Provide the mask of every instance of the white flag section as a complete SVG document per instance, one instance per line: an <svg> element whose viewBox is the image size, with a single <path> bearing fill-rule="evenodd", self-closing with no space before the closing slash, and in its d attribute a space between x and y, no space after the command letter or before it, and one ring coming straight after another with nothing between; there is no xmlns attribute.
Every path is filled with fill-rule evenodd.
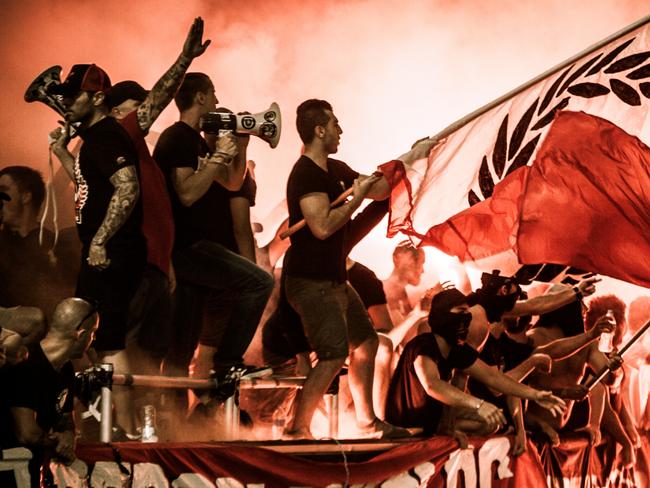
<svg viewBox="0 0 650 488"><path fill-rule="evenodd" d="M477 202L489 198L500 181L517 168L531 164L545 134L558 110L581 111L604 118L645 142L650 144L650 122L648 118L650 103L650 16L613 36L585 54L574 58L560 69L551 70L551 74L540 76L527 87L494 106L448 135L431 152L428 159L419 161L405 170L411 186L412 206L406 193L392 194L390 232L401 231L427 243L425 236L430 228L443 222ZM511 270L501 269L511 272L517 268L517 256L511 252ZM491 262L480 267L490 267L497 263ZM460 122L440 134L446 134Z"/></svg>

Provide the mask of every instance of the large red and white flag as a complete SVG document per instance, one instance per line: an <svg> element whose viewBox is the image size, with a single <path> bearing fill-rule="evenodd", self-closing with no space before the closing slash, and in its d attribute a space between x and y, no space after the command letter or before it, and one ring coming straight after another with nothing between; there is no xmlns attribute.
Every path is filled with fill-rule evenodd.
<svg viewBox="0 0 650 488"><path fill-rule="evenodd" d="M612 37L547 76L542 75L512 96L506 95L501 100L468 122L453 124L458 129L445 131L445 139L432 150L428 158L405 168L405 180L395 187L391 196L391 215L388 234L401 232L422 240L422 245L434 245L466 262L470 261L480 268L489 269L498 268L509 275L518 272L522 264L515 251L517 235L507 234L507 227L515 224L493 217L506 215L514 194L521 193L528 171L557 113L563 110L580 111L602 118L630 134L645 138L650 137L650 16ZM446 233L435 227L463 211L466 222L471 215L474 223L481 221L481 225L469 228L461 227L462 218L447 226ZM465 246L446 248L441 242L442 237L449 241L463 242ZM527 262L535 262L535 258L528 256ZM605 274L602 269L588 269ZM561 261L538 261L565 264Z"/></svg>

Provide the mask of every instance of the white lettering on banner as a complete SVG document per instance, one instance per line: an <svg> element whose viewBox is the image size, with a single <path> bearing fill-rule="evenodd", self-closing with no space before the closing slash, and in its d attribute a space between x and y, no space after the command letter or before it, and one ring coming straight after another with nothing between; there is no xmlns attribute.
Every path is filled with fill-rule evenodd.
<svg viewBox="0 0 650 488"><path fill-rule="evenodd" d="M444 466L447 476L447 488L457 488L459 471L463 471L466 488L490 488L492 484L492 475L491 471L492 463L496 461L498 463L497 472L499 479L509 478L515 476L510 468L511 459L508 455L510 448L509 438L499 437L487 440L478 452L478 460L475 459L473 446L463 450L459 449L451 453L449 459ZM477 486L477 460L480 474L479 483Z"/></svg>
<svg viewBox="0 0 650 488"><path fill-rule="evenodd" d="M458 485L458 476L460 471L463 471L465 484L466 488L476 488L477 484L477 479L476 464L473 447L466 449L459 449L451 453L447 462L445 463L444 468L447 474L447 488L456 488Z"/></svg>
<svg viewBox="0 0 650 488"><path fill-rule="evenodd" d="M217 478L214 484L204 476L198 473L184 473L170 483L160 465L151 463L137 463L132 467L130 463L122 462L122 469L114 462L97 461L94 465L91 473L89 487L94 488L182 488L265 488L264 483L254 483L246 484L236 479L228 477ZM511 470L511 459L508 455L510 448L510 441L505 437L487 439L477 453L471 445L469 449L453 451L444 465L444 469L447 474L446 488L458 488L459 472L463 471L466 488L492 488L492 463L497 462L497 474L499 479L509 478L515 476ZM352 488L415 488L426 485L436 473L435 465L431 462L424 462L407 471L396 475L382 482L352 485ZM86 488L88 484L87 480L88 466L82 461L78 460L73 467L51 465L58 486L64 486L72 488ZM327 488L339 488L341 484L332 484ZM308 487L291 487L295 488L310 488Z"/></svg>
<svg viewBox="0 0 650 488"><path fill-rule="evenodd" d="M128 486L131 470L131 463L122 463L122 465L130 475L122 473L116 462L104 462L100 461L95 463L91 474L90 483L91 488L119 488Z"/></svg>
<svg viewBox="0 0 650 488"><path fill-rule="evenodd" d="M508 454L510 450L510 443L507 438L500 437L487 440L480 449L478 456L480 480L480 487L487 487L491 486L492 474L492 463L496 461L498 463L497 472L499 479L509 478L515 476L509 467L510 461Z"/></svg>
<svg viewBox="0 0 650 488"><path fill-rule="evenodd" d="M425 462L413 468L414 476L409 472L400 473L379 485L382 488L417 488L420 486L424 486L429 479L435 474L435 465L429 462Z"/></svg>
<svg viewBox="0 0 650 488"><path fill-rule="evenodd" d="M177 479L172 482L171 486L174 488L215 488L215 485L202 475L197 473L182 473Z"/></svg>
<svg viewBox="0 0 650 488"><path fill-rule="evenodd" d="M139 463L134 465L134 472L132 488L169 488L169 483L162 469L159 465L151 463Z"/></svg>
<svg viewBox="0 0 650 488"><path fill-rule="evenodd" d="M217 478L216 480L216 484L217 488L247 488L244 484L233 478Z"/></svg>

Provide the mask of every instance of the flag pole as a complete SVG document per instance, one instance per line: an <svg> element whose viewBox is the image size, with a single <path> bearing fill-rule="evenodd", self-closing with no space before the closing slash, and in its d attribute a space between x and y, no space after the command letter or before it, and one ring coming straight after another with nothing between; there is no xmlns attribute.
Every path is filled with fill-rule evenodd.
<svg viewBox="0 0 650 488"><path fill-rule="evenodd" d="M650 22L650 15L648 15L589 47L552 68L507 93L502 96L465 116L450 125L433 137L439 139L446 137L480 116L513 97L526 90L532 86L560 71L579 60L596 51L619 38L641 27Z"/></svg>
<svg viewBox="0 0 650 488"><path fill-rule="evenodd" d="M622 357L625 353L650 327L650 320L645 325L638 330L634 335L621 349L617 354ZM606 375L610 371L609 366L604 366L601 370L597 372L596 377L587 382L586 387L591 391Z"/></svg>

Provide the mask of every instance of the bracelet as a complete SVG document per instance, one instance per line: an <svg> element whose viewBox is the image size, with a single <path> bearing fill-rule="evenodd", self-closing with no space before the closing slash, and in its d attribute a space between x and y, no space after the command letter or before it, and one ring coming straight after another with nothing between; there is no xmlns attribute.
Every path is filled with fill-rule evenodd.
<svg viewBox="0 0 650 488"><path fill-rule="evenodd" d="M481 407L485 402L485 401L481 399L479 403L475 408L477 410L479 410Z"/></svg>
<svg viewBox="0 0 650 488"><path fill-rule="evenodd" d="M575 297L577 301L581 301L583 299L583 295L579 288L577 286L573 286L573 288L572 289L575 294Z"/></svg>

